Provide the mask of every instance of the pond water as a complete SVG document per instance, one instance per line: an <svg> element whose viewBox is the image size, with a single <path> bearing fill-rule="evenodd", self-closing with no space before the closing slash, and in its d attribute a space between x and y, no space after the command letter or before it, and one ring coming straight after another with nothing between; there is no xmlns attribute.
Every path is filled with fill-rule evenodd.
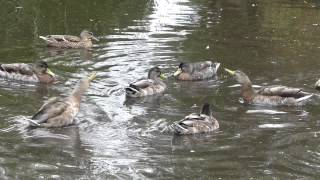
<svg viewBox="0 0 320 180"><path fill-rule="evenodd" d="M266 85L279 84L303 88L307 91L315 92L313 85L320 76L318 59L320 52L320 1L276 0L124 0L77 0L61 1L16 0L0 2L0 33L2 37L0 44L0 63L46 61L54 72L60 76L60 83L52 85L21 84L17 82L0 80L0 179L180 179L184 177L190 179L318 179L320 175L320 152L319 139L320 99L316 97L305 106L295 107L267 107L246 105L239 102L239 87L234 87L235 81L223 72L222 68L239 69L247 73L255 85ZM134 100L126 99L123 88L136 79L146 76L149 68L159 65L168 76L174 72L180 62L196 62L202 60L219 61L222 65L217 79L198 82L179 82L170 78L166 82L168 89L164 95ZM81 109L73 126L57 129L37 129L30 131L25 130L26 120L51 96L66 95L82 77L93 71L98 71L98 77L93 83L82 100ZM205 101L214 104L214 114L220 124L220 128L217 132L193 136L178 137L160 133L162 128L192 112L197 112ZM37 36L51 34L79 34L82 29L89 29L101 40L90 50L63 50L46 48Z"/></svg>

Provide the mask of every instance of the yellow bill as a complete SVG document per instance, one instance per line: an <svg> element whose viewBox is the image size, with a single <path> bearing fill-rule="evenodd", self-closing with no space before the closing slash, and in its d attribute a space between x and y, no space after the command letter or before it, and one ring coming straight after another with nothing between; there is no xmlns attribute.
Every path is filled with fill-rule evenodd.
<svg viewBox="0 0 320 180"><path fill-rule="evenodd" d="M160 77L162 80L166 79L165 75L162 73L161 72Z"/></svg>
<svg viewBox="0 0 320 180"><path fill-rule="evenodd" d="M47 67L46 73L52 76L52 77L57 76L48 68Z"/></svg>
<svg viewBox="0 0 320 180"><path fill-rule="evenodd" d="M229 70L231 69L224 68L226 72L227 71L229 74L234 75L235 73L235 71Z"/></svg>
<svg viewBox="0 0 320 180"><path fill-rule="evenodd" d="M91 81L95 79L96 78L96 74L98 73L94 72L88 76L89 81Z"/></svg>
<svg viewBox="0 0 320 180"><path fill-rule="evenodd" d="M177 76L182 73L182 72L181 68L178 68L176 72L175 71L174 76Z"/></svg>

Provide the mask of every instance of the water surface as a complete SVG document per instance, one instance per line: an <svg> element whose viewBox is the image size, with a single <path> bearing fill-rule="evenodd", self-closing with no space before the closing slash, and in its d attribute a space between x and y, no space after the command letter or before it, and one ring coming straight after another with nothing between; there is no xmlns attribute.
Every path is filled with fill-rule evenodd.
<svg viewBox="0 0 320 180"><path fill-rule="evenodd" d="M318 58L320 45L319 26L320 13L318 1L266 0L177 0L163 1L133 0L54 1L20 0L18 1L1 1L0 12L1 33L0 50L1 63L23 62L28 63L41 59L47 61L54 72L60 76L60 83L51 86L26 84L2 80L0 86L0 173L1 179L156 179L180 179L186 177L193 179L290 179L318 179L320 171L319 122L319 98L316 98L303 107L266 107L245 105L239 102L239 87L234 87L235 81L221 70L217 79L200 82L178 82L171 78L167 80L168 90L164 95L132 100L125 98L123 88L136 79L146 76L149 68L159 65L168 76L174 72L179 62L195 62L203 60L219 61L225 67L232 69L240 69L248 74L254 84L261 85L279 84L303 88L307 91L313 91L313 84L320 76ZM31 116L42 104L48 98L59 95L66 95L82 77L93 71L98 71L98 76L82 100L81 110L76 119L76 124L67 128L55 129L40 129L24 131L25 119ZM202 135L179 137L162 134L160 129L192 112L197 112L204 102L212 103L221 127L217 132ZM38 38L39 35L54 34L78 34L83 29L90 29L101 40L90 50L63 50L46 48Z"/></svg>

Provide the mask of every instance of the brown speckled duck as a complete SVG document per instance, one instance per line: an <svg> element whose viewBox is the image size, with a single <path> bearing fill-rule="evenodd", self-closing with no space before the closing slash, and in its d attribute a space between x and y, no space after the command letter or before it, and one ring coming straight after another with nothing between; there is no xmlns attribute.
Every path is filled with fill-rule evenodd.
<svg viewBox="0 0 320 180"><path fill-rule="evenodd" d="M42 61L38 61L32 64L19 63L7 64L0 64L0 77L7 79L9 79L27 82L31 82L50 83L56 81L55 76L55 74L48 68L48 64L46 62Z"/></svg>
<svg viewBox="0 0 320 180"><path fill-rule="evenodd" d="M125 88L126 94L127 96L132 97L140 97L152 95L157 94L159 94L165 91L166 89L166 84L161 80L165 78L161 71L159 67L154 67L150 69L148 73L148 79L142 79L130 84L129 87Z"/></svg>
<svg viewBox="0 0 320 180"><path fill-rule="evenodd" d="M208 132L213 131L219 128L219 124L217 120L213 117L213 114L210 105L211 104L205 103L202 108L201 112L199 114L195 113L193 113L187 116L183 119L172 124L166 127L163 131L165 133L173 133L179 135L195 134L200 133L204 133Z"/></svg>
<svg viewBox="0 0 320 180"><path fill-rule="evenodd" d="M92 40L99 41L96 37L93 36L93 33L86 30L83 30L80 35L80 37L69 35L54 35L40 36L38 37L42 39L48 44L46 45L50 47L67 48L91 48L93 45Z"/></svg>
<svg viewBox="0 0 320 180"><path fill-rule="evenodd" d="M83 78L73 91L69 96L64 98L58 97L50 98L38 111L32 118L29 122L30 122L30 127L44 127L48 128L57 127L62 127L67 126L73 124L75 117L79 111L81 99L81 97L86 90L87 90L89 86L91 81L96 78L96 73L92 73L89 77Z"/></svg>
<svg viewBox="0 0 320 180"><path fill-rule="evenodd" d="M192 81L209 79L215 76L216 76L218 68L219 68L220 64L221 63L213 63L210 61L202 61L204 62L188 63L180 63L178 68L174 75L177 79L187 81Z"/></svg>
<svg viewBox="0 0 320 180"><path fill-rule="evenodd" d="M235 80L241 84L241 94L243 99L245 103L249 104L266 105L274 105L272 106L282 105L291 106L302 105L305 100L310 98L313 94L302 91L302 89L289 87L278 85L262 87L261 89L257 91L253 89L252 84L250 80L246 74L239 70L233 71L225 68L226 71L233 76L234 76Z"/></svg>

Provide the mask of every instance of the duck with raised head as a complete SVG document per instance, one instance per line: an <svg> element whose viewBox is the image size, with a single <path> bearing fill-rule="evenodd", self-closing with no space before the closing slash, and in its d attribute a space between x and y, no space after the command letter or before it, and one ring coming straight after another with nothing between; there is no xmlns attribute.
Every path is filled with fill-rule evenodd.
<svg viewBox="0 0 320 180"><path fill-rule="evenodd" d="M50 70L48 65L46 62L42 61L38 61L32 64L20 63L4 64L0 64L0 77L7 79L10 79L20 81L28 82L51 83L55 81L56 81L55 74Z"/></svg>
<svg viewBox="0 0 320 180"><path fill-rule="evenodd" d="M145 79L139 80L130 84L128 88L127 86L125 89L126 93L127 96L132 97L141 97L146 96L163 93L166 89L167 88L165 83L161 80L165 79L165 77L161 71L162 70L158 67L154 67L150 69L148 73L148 79Z"/></svg>
<svg viewBox="0 0 320 180"><path fill-rule="evenodd" d="M43 39L49 47L68 48L91 48L93 45L92 40L99 41L96 37L93 36L93 33L86 30L84 30L80 33L80 37L69 35L55 35L39 36L39 38Z"/></svg>
<svg viewBox="0 0 320 180"><path fill-rule="evenodd" d="M62 127L70 125L74 123L74 119L79 111L80 107L81 98L84 93L89 87L91 81L96 78L96 73L94 73L89 76L82 79L75 88L69 96L64 98L58 97L51 98L45 103L43 105L37 112L29 121L30 123L30 127L45 127L47 128Z"/></svg>
<svg viewBox="0 0 320 180"><path fill-rule="evenodd" d="M225 71L232 75L235 79L241 86L241 95L245 103L249 104L264 105L270 105L274 106L281 105L291 106L302 105L306 100L310 98L313 94L302 91L302 89L298 88L294 88L280 85L276 85L263 87L258 90L253 89L252 84L250 80L246 74L239 70L233 71L226 68L225 67Z"/></svg>
<svg viewBox="0 0 320 180"><path fill-rule="evenodd" d="M172 124L166 127L162 132L169 133L173 133L179 135L195 134L200 133L204 133L208 132L213 131L219 128L219 124L218 122L213 116L211 105L207 103L205 103L202 108L202 109L199 114L197 113L193 113L187 116L183 119Z"/></svg>
<svg viewBox="0 0 320 180"><path fill-rule="evenodd" d="M178 68L174 75L178 80L191 81L203 80L212 78L217 75L217 71L220 65L220 63L214 63L210 61L202 61L204 62L188 63L180 63Z"/></svg>

